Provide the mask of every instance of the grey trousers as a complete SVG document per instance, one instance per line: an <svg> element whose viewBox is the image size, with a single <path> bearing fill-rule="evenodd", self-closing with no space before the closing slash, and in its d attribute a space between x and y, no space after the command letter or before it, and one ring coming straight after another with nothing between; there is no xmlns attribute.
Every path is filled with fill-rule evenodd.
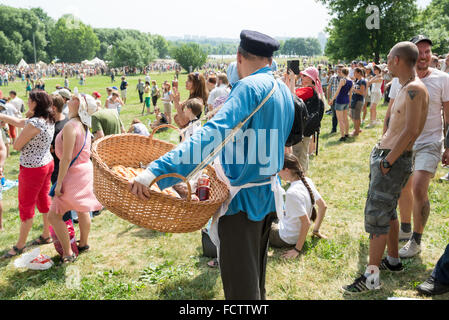
<svg viewBox="0 0 449 320"><path fill-rule="evenodd" d="M276 213L271 213L266 216L264 220L257 222L249 220L246 213L242 212L234 215L221 217L218 226L218 233L220 241L220 247L219 262L225 297L228 300L265 300L265 282L267 255L269 234L272 223L276 217Z"/></svg>

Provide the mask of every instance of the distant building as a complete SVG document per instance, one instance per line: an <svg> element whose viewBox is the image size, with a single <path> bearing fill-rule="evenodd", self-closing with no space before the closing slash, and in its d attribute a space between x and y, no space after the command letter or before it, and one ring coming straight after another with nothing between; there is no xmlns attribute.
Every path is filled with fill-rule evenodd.
<svg viewBox="0 0 449 320"><path fill-rule="evenodd" d="M323 53L324 52L327 42L328 39L327 39L326 35L322 32L319 33L317 38L319 43L320 43Z"/></svg>

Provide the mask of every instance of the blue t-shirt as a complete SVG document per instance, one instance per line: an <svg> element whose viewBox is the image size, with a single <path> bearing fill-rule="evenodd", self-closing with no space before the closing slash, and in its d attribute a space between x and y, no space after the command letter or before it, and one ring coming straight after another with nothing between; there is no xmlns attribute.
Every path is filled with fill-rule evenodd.
<svg viewBox="0 0 449 320"><path fill-rule="evenodd" d="M128 83L126 81L122 81L120 87L121 90L126 90L127 88Z"/></svg>
<svg viewBox="0 0 449 320"><path fill-rule="evenodd" d="M366 80L362 78L363 79L357 80L356 80L354 85L354 89L360 90L361 88L361 86L365 86L366 89L367 84ZM364 96L356 93L353 93L352 97L352 101L360 101L364 100Z"/></svg>

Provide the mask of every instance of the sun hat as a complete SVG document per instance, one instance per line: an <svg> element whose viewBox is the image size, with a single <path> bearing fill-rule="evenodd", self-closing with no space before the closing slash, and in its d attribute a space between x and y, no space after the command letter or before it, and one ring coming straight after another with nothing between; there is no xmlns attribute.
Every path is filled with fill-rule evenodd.
<svg viewBox="0 0 449 320"><path fill-rule="evenodd" d="M368 63L366 67L368 69L369 69L373 70L374 66L374 64L372 63Z"/></svg>
<svg viewBox="0 0 449 320"><path fill-rule="evenodd" d="M321 82L319 76L319 70L314 67L309 67L299 73L310 78L314 81L315 85L315 90L319 93L317 94L322 94L323 92L322 85L321 87Z"/></svg>
<svg viewBox="0 0 449 320"><path fill-rule="evenodd" d="M67 99L70 100L72 95L69 90L65 89L61 89L56 92L57 93L62 96L62 97Z"/></svg>
<svg viewBox="0 0 449 320"><path fill-rule="evenodd" d="M81 122L89 127L91 127L91 118L93 114L97 111L98 111L98 106L94 98L90 95L82 94L78 92L78 88L74 88L74 94L73 96L77 98L80 102L79 107L78 114L80 117Z"/></svg>

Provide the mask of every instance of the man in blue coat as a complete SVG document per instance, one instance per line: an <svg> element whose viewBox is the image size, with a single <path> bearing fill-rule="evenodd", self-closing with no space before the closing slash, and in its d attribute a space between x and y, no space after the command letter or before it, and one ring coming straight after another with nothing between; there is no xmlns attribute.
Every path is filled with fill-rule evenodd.
<svg viewBox="0 0 449 320"><path fill-rule="evenodd" d="M240 133L218 154L225 175L231 188L233 197L218 223L219 249L219 261L225 297L230 300L254 300L265 299L265 275L270 225L276 216L275 198L270 181L283 167L284 157L284 147L293 125L294 117L294 108L292 95L285 84L277 82L274 78L271 68L273 52L279 49L279 43L275 39L255 31L243 30L240 36L241 40L237 55L237 68L240 80L234 85L228 99L217 114L189 139L159 159L151 163L147 170L130 183L131 192L143 199L150 199L148 185L158 176L170 173L177 173L186 177L229 135L230 131L249 116L274 89L274 93L261 108L243 126ZM158 182L158 186L162 189L172 186L180 180L169 178Z"/></svg>

